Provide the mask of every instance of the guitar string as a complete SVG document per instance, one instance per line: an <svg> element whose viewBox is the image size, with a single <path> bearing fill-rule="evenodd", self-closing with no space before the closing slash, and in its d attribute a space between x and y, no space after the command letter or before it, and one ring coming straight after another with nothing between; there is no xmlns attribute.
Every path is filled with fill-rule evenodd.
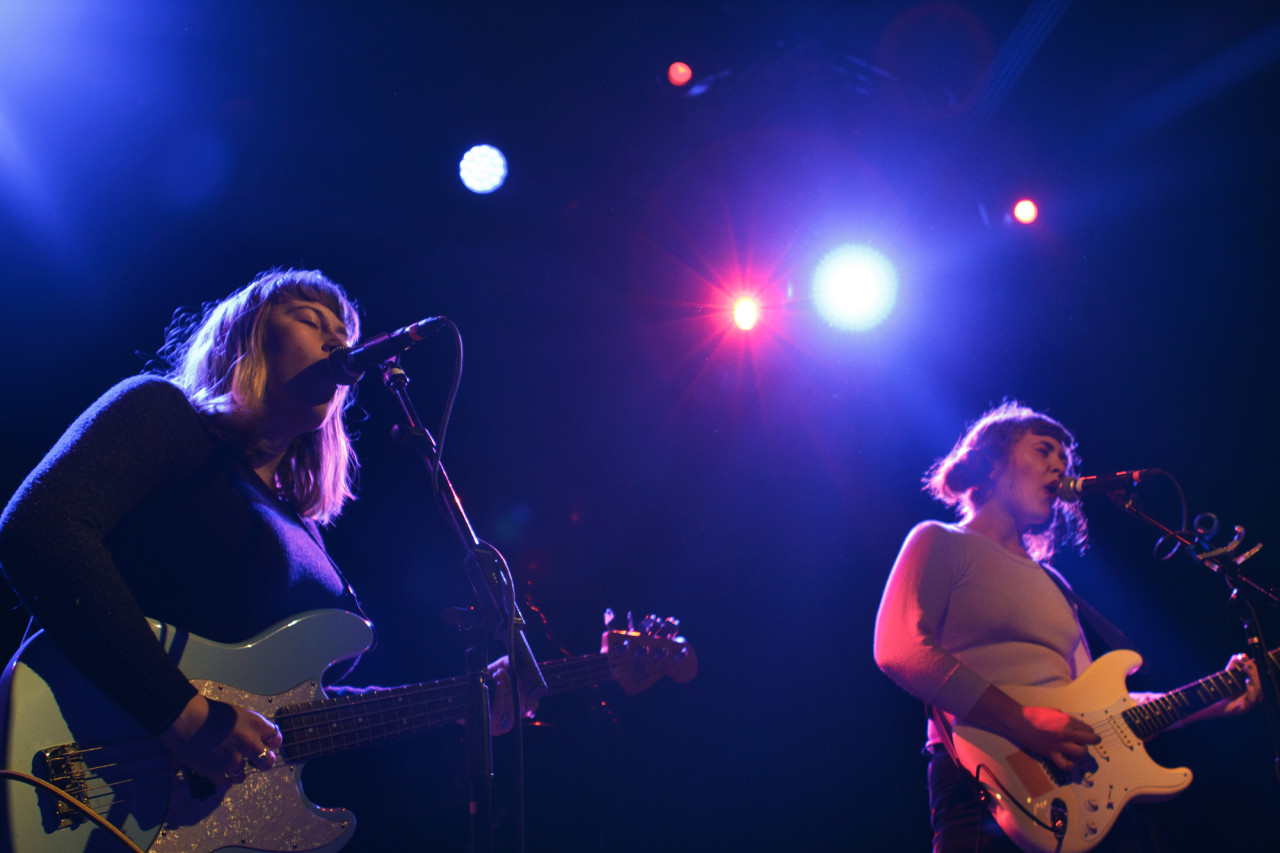
<svg viewBox="0 0 1280 853"><path fill-rule="evenodd" d="M109 752L113 750L124 750L140 747L144 753L155 749L154 754L140 756L124 760L84 766L85 772L98 774L95 780L96 784L90 784L81 788L84 795L83 804L99 813L105 813L118 804L131 802L134 797L121 797L117 787L128 785L139 785L152 780L158 780L169 775L169 758L159 751L158 745L153 741L133 741L114 745L82 748L68 754L77 759L88 753ZM141 764L143 768L133 771L132 775L123 778L108 780L101 775L103 771L115 770ZM117 797L104 804L98 803L90 805L89 801L108 796ZM162 761L166 767L164 771L148 769ZM74 797L71 792L59 789Z"/></svg>
<svg viewBox="0 0 1280 853"><path fill-rule="evenodd" d="M274 716L280 727L293 735L284 751L295 758L334 748L335 743L347 745L369 742L385 735L411 734L425 726L456 719L471 682L464 678L443 680L429 685L414 685L369 697L353 697L337 706L328 706L328 701L320 701L283 708ZM609 676L608 662L599 663L592 659L597 656L585 656L561 662L550 668L557 687L576 680L587 685ZM586 661L593 671L578 679L557 677L558 671L571 671L567 666ZM441 693L434 701L406 708L403 701L424 693ZM639 666L639 662L626 661L632 670ZM351 732L352 724L360 726L360 731Z"/></svg>
<svg viewBox="0 0 1280 853"><path fill-rule="evenodd" d="M1212 675L1193 683L1131 706L1115 714L1108 714L1093 726L1102 741L1095 747L1130 749L1134 743L1144 743L1145 739L1140 732L1145 727L1143 723L1152 722L1156 723L1152 736L1185 716L1191 705L1190 695L1195 694L1202 706L1206 707L1224 699L1233 698L1243 692L1245 685L1243 677L1235 671L1227 670Z"/></svg>
<svg viewBox="0 0 1280 853"><path fill-rule="evenodd" d="M451 721L457 717L460 700L467 688L467 679L452 679L430 685L430 690L435 691L446 685L455 688L452 692L407 716L398 697L425 691L419 686L398 690L397 696L355 697L339 706L324 706L325 700L319 700L315 709L305 704L281 709L276 718L293 735L285 751L294 760L339 748L378 740L388 735L395 736L410 734L432 724ZM643 667L654 666L657 678L667 673L665 668L653 665L671 660L665 656L654 659L653 655L625 657L615 653L609 659L594 655L554 662L547 666L555 686L561 688L566 684L588 685L609 679L611 667L624 670L623 675L634 675ZM574 678L571 674L585 662L593 671ZM298 734L301 729L317 729L307 735ZM352 722L359 724L359 730L352 731Z"/></svg>
<svg viewBox="0 0 1280 853"><path fill-rule="evenodd" d="M469 687L468 679L463 678L434 683L428 688L416 686L406 689L395 688L397 695L381 694L369 697L350 697L351 701L335 706L327 706L328 700L317 700L317 708L306 707L308 703L282 708L275 718L282 730L291 733L284 751L290 758L297 760L337 749L413 733L440 723L449 723L457 718ZM569 686L586 686L610 678L610 663L593 656L585 657L557 663L551 670L551 682L558 690ZM405 708L401 698L424 692L438 692L442 687L450 687L449 691L426 703ZM623 675L633 675L652 660L624 658L612 661L618 668L632 671ZM575 677L565 674L570 664L589 661L593 671Z"/></svg>
<svg viewBox="0 0 1280 853"><path fill-rule="evenodd" d="M392 712L399 713L405 699L412 699L415 695L435 693L440 695L433 703L448 706L457 703L459 696L464 696L470 682L465 678L443 680L426 685L411 685L365 696L340 697L337 704L329 704L335 701L326 699L286 706L276 713L275 719L288 723L306 714L323 716L327 722L342 721ZM569 686L597 683L609 677L609 666L601 665L579 676L567 675L549 666L550 683L559 690ZM623 665L635 670L640 667L640 662L622 661Z"/></svg>
<svg viewBox="0 0 1280 853"><path fill-rule="evenodd" d="M354 717L366 714L369 708L386 710L388 704L399 706L405 698L411 699L420 694L439 693L446 704L455 700L457 695L464 693L470 683L466 676L419 685L409 685L388 689L375 694L340 697L336 700L324 699L287 706L276 713L276 719L283 719L296 714L309 713L324 714L340 718L344 715ZM558 668L565 663L578 663L578 658L563 662L556 662L557 666L544 665L556 686L577 682L590 683L609 676L609 668L606 664L594 668L583 677L575 679L564 675ZM595 656L583 656L585 660Z"/></svg>

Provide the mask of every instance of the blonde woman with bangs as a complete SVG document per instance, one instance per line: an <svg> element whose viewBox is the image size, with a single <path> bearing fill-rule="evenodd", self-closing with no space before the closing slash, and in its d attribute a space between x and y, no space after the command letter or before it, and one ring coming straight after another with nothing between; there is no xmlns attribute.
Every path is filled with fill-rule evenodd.
<svg viewBox="0 0 1280 853"><path fill-rule="evenodd" d="M270 721L248 709L205 699L168 658L143 615L218 642L239 643L303 611L324 607L360 611L353 593L324 548L318 529L334 520L351 497L356 461L343 417L350 390L329 377L326 358L335 348L352 345L360 336L356 307L343 289L318 271L285 269L269 271L206 310L196 322L172 332L163 353L171 367L165 374L135 376L114 386L78 418L15 493L0 519L0 564L25 605L74 665L145 729L159 738L184 766L225 787L243 780L247 766L268 769L277 763L282 735Z"/></svg>

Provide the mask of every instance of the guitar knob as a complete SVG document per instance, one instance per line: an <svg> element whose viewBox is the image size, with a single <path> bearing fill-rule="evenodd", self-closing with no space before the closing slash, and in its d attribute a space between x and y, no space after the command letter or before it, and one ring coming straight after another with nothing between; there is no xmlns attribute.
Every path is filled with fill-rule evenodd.
<svg viewBox="0 0 1280 853"><path fill-rule="evenodd" d="M1085 806L1088 811L1097 811L1099 807L1099 803L1096 797L1088 797L1085 802Z"/></svg>
<svg viewBox="0 0 1280 853"><path fill-rule="evenodd" d="M1096 834L1098 830L1097 824L1093 821L1086 821L1084 828L1086 837Z"/></svg>
<svg viewBox="0 0 1280 853"><path fill-rule="evenodd" d="M1082 777L1080 783L1083 788L1092 788L1094 784L1094 774L1091 772L1086 772Z"/></svg>

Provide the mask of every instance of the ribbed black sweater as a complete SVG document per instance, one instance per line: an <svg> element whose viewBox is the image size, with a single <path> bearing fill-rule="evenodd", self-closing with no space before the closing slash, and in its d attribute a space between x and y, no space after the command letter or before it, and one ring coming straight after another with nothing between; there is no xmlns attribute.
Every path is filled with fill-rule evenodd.
<svg viewBox="0 0 1280 853"><path fill-rule="evenodd" d="M173 721L195 691L167 657L145 622L144 614L216 641L239 642L298 612L321 607L357 607L324 549L314 524L304 522L268 491L258 477L211 431L177 386L156 377L134 377L115 386L78 418L13 496L0 519L0 565L26 606L77 667L150 732L159 733Z"/></svg>

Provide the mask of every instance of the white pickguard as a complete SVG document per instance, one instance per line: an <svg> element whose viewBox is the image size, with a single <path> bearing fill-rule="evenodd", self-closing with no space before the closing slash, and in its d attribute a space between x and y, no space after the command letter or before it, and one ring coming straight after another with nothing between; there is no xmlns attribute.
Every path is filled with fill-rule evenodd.
<svg viewBox="0 0 1280 853"><path fill-rule="evenodd" d="M211 851L228 848L270 851L335 851L344 846L354 829L354 817L346 811L320 808L308 801L300 785L301 762L280 761L271 771L250 773L245 782L222 789L192 788L183 774L172 767L167 752L72 666L48 638L37 634L18 654L4 673L3 745L6 767L39 776L41 750L64 745L95 746L82 754L90 805L148 853ZM280 706L323 697L319 677L332 663L364 652L373 638L366 620L341 610L311 611L238 645L219 644L153 621L153 630L182 670L205 695L255 710L269 717ZM83 853L121 849L120 843L89 822L58 828L52 796L28 785L6 780L3 787L4 840L14 853Z"/></svg>

